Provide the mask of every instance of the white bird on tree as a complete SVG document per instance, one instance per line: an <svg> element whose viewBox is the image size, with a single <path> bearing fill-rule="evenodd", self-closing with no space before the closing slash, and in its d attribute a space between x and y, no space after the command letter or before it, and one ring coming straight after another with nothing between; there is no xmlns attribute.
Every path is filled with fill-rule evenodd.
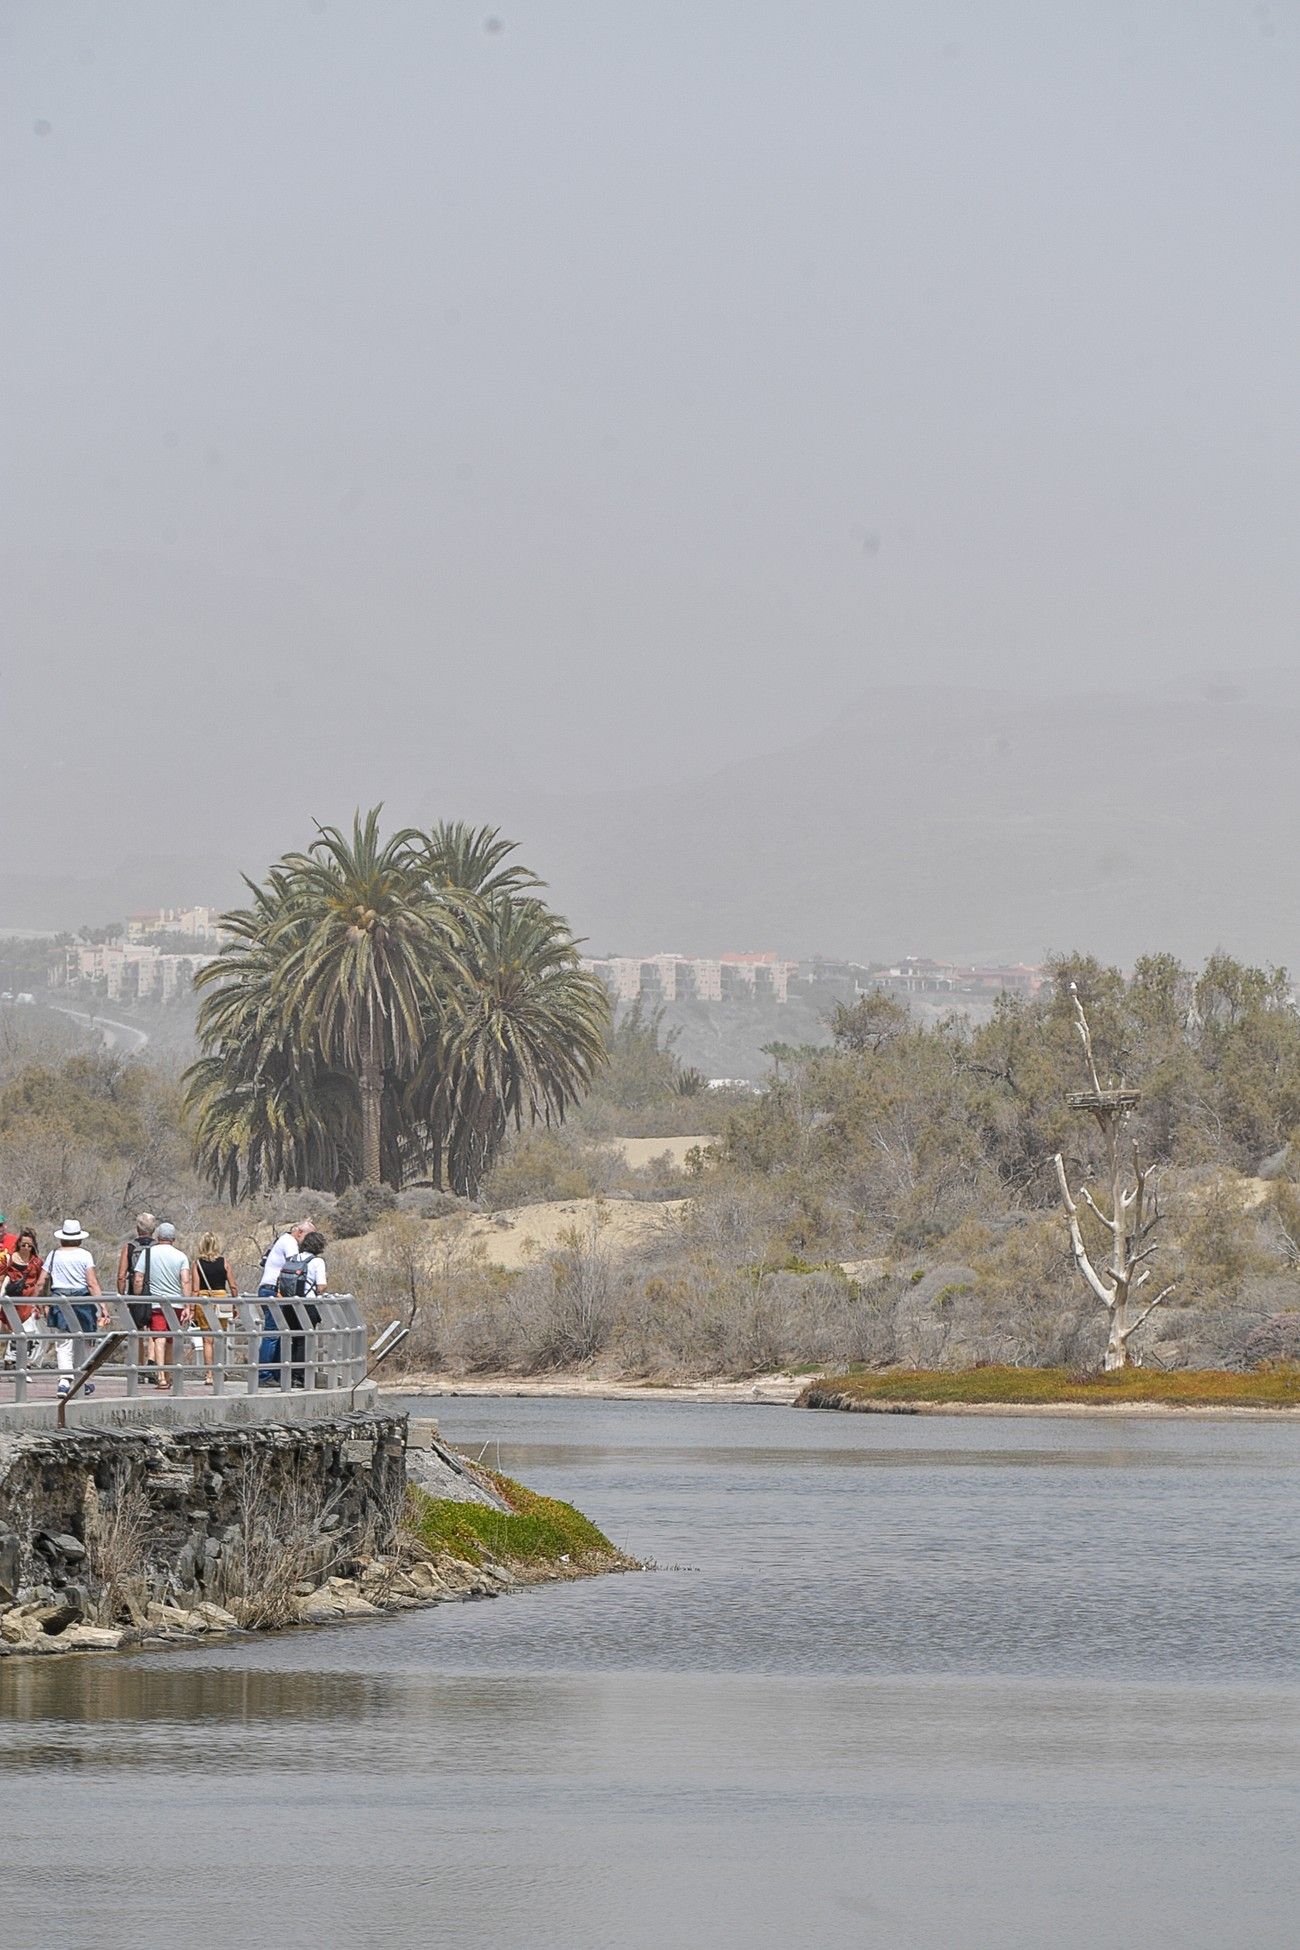
<svg viewBox="0 0 1300 1950"><path fill-rule="evenodd" d="M1126 1155L1121 1144L1123 1130L1141 1094L1121 1086L1104 1090L1099 1080L1089 1025L1075 983L1070 984L1075 1016L1091 1078L1092 1090L1072 1094L1069 1106L1093 1114L1101 1130L1110 1179L1108 1212L1084 1183L1077 1197L1072 1193L1061 1152L1055 1155L1055 1166L1076 1266L1089 1289L1108 1311L1109 1328L1103 1368L1110 1372L1128 1365L1128 1343L1135 1332L1175 1290L1174 1284L1168 1285L1142 1306L1137 1299L1152 1277L1148 1262L1158 1249L1151 1236L1161 1220L1152 1169L1141 1165L1136 1140ZM1110 1235L1107 1263L1098 1266L1084 1239L1080 1199Z"/></svg>

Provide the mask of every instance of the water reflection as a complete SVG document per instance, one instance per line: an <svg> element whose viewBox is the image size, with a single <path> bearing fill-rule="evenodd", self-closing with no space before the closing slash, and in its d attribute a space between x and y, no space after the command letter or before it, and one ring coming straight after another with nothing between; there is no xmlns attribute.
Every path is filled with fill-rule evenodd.
<svg viewBox="0 0 1300 1950"><path fill-rule="evenodd" d="M453 1440L494 1440L538 1486L574 1499L634 1550L696 1568L544 1589L349 1627L126 1659L0 1663L0 1773L11 1777L6 1803L4 1941L170 1950L179 1932L226 1946L461 1943L497 1950L661 1950L665 1943L763 1947L811 1940L985 1950L1079 1950L1130 1938L1171 1950L1278 1949L1294 1939L1284 1866L1294 1841L1300 1696L1294 1678L1296 1428L875 1423L758 1410L468 1401L435 1405ZM156 1837L177 1875L144 1870ZM51 1839L75 1837L50 1876Z"/></svg>

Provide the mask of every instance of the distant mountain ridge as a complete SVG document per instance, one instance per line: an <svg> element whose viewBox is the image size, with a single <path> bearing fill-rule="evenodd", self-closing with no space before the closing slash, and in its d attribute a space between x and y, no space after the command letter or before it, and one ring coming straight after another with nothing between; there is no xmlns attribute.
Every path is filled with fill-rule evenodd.
<svg viewBox="0 0 1300 1950"><path fill-rule="evenodd" d="M513 803L496 814L544 866L558 899L598 952L663 949L702 953L761 946L864 958L922 952L965 960L1037 959L1050 949L1082 944L1122 962L1156 945L1197 960L1220 944L1249 957L1295 962L1300 955L1300 793L1296 782L1300 705L1292 695L1268 702L1222 685L1191 699L1098 695L1058 699L975 689L900 687L868 691L820 736L670 791Z"/></svg>
<svg viewBox="0 0 1300 1950"><path fill-rule="evenodd" d="M490 820L517 840L594 952L715 953L752 947L873 959L915 953L962 960L1036 960L1051 949L1081 945L1122 963L1155 946L1196 961L1219 945L1253 959L1300 964L1300 690L1283 680L1254 678L1210 684L1199 695L1057 697L975 688L896 686L866 691L821 735L662 789L585 794L491 793L450 805L421 781L394 779L387 809L395 822L453 816ZM0 875L0 919L8 926L71 926L159 903L240 898L239 869L258 874L276 853L303 840L307 823L295 805L244 807L247 818L220 848L204 829L184 856L185 803L170 804L167 855L137 851L115 871L64 878L55 859L14 861ZM314 780L313 800L328 818L349 818L356 788L343 776ZM268 831L260 858L252 841Z"/></svg>

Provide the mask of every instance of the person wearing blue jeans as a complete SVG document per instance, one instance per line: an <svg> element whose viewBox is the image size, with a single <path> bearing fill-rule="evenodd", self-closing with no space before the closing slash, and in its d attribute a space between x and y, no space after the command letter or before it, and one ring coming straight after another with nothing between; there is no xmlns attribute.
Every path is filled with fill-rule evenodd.
<svg viewBox="0 0 1300 1950"><path fill-rule="evenodd" d="M284 1229L271 1248L263 1265L257 1296L265 1300L277 1298L280 1274L283 1270L286 1260L299 1254L301 1240L314 1229L314 1220L306 1218ZM276 1387L281 1385L281 1351L280 1338L273 1315L264 1307L264 1334L259 1347L259 1386Z"/></svg>
<svg viewBox="0 0 1300 1950"><path fill-rule="evenodd" d="M54 1347L60 1376L58 1392L62 1397L72 1390L74 1369L80 1369L87 1357L87 1339L95 1333L101 1291L92 1255L83 1245L89 1234L74 1220L66 1220L55 1236L56 1244L46 1263L40 1289L51 1297L49 1321L63 1336ZM94 1393L94 1383L86 1383L85 1394Z"/></svg>

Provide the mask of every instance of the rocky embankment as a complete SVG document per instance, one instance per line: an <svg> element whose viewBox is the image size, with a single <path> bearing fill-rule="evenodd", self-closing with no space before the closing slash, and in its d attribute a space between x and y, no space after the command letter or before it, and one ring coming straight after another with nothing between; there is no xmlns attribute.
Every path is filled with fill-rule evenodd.
<svg viewBox="0 0 1300 1950"><path fill-rule="evenodd" d="M497 1596L524 1584L632 1567L579 1513L476 1469L441 1442L433 1425L381 1411L305 1428L44 1432L5 1439L0 1446L0 1656L40 1656L207 1640L249 1631L367 1619L455 1599Z"/></svg>

